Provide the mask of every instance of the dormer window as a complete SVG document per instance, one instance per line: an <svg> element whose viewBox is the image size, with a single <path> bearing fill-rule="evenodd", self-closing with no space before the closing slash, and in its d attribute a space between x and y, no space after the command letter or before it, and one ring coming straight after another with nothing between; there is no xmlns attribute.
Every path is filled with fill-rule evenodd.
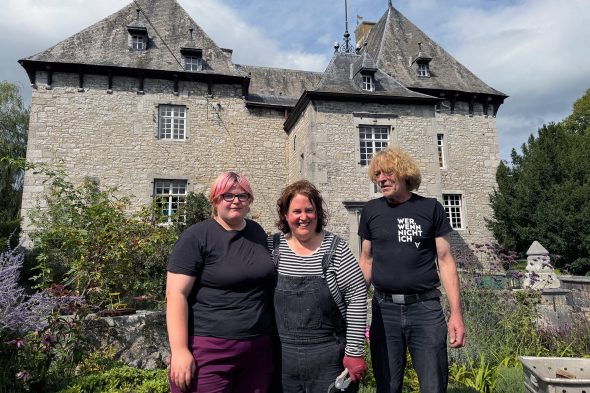
<svg viewBox="0 0 590 393"><path fill-rule="evenodd" d="M420 77L429 77L429 68L427 63L418 63L417 68L417 76Z"/></svg>
<svg viewBox="0 0 590 393"><path fill-rule="evenodd" d="M186 71L190 71L194 72L203 70L203 66L202 51L201 49L191 48L181 48L181 53L183 61L183 66Z"/></svg>
<svg viewBox="0 0 590 393"><path fill-rule="evenodd" d="M135 20L131 24L127 26L127 30L129 34L129 49L137 51L143 51L147 49L148 43L148 36L147 29L144 24L140 19L140 9L137 9L137 15Z"/></svg>
<svg viewBox="0 0 590 393"><path fill-rule="evenodd" d="M365 74L366 75L362 75L362 90L365 91L374 91L374 82L373 75Z"/></svg>
<svg viewBox="0 0 590 393"><path fill-rule="evenodd" d="M186 71L202 71L202 59L201 57L193 56L184 56L184 67Z"/></svg>
<svg viewBox="0 0 590 393"><path fill-rule="evenodd" d="M147 46L147 36L142 34L132 34L131 37L131 48L134 50L145 50Z"/></svg>
<svg viewBox="0 0 590 393"><path fill-rule="evenodd" d="M411 61L410 65L416 65L416 75L419 77L430 77L429 63L433 59L422 51L422 43L418 43L418 52L416 56Z"/></svg>

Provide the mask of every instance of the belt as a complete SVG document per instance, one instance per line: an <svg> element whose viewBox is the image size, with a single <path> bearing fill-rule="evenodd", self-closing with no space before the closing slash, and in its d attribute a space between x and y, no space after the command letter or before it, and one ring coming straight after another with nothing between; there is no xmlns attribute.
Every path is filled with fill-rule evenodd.
<svg viewBox="0 0 590 393"><path fill-rule="evenodd" d="M385 302L390 302L395 304L399 304L406 305L415 303L421 301L429 300L437 298L441 296L440 290L436 289L429 290L421 293L415 294L394 294L383 291L375 288L375 296L381 299Z"/></svg>

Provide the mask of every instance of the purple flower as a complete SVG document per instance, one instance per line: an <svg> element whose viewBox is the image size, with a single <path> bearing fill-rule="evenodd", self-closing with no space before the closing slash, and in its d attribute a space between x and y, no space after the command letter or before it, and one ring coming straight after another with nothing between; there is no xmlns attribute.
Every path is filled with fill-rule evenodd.
<svg viewBox="0 0 590 393"><path fill-rule="evenodd" d="M43 335L43 337L40 343L46 346L50 346L51 344L56 342L57 340L56 336L50 333L52 332L48 331Z"/></svg>

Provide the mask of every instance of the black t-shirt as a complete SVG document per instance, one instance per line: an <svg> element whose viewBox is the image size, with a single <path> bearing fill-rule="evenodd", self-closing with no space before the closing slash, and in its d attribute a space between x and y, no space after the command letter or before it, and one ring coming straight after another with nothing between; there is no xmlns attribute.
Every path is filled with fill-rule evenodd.
<svg viewBox="0 0 590 393"><path fill-rule="evenodd" d="M266 247L267 235L259 224L247 219L245 229L238 231L227 231L212 218L189 227L183 232L175 245L169 258L167 271L175 273L198 277L188 298L189 312L189 335L237 339L249 338L269 334L273 325L271 292L274 280L274 265Z"/></svg>
<svg viewBox="0 0 590 393"><path fill-rule="evenodd" d="M413 193L409 200L400 204L392 204L384 197L367 202L362 211L358 232L359 236L372 242L371 247L373 259L372 270L372 280L375 287L381 290L394 293L405 294L420 293L438 287L440 282L436 267L436 249L435 238L443 236L452 231L442 206L436 199L423 197Z"/></svg>

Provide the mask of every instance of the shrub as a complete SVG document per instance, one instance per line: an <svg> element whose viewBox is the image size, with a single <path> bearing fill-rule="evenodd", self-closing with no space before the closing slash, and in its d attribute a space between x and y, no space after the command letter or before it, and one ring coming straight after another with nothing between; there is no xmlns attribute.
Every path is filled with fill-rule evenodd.
<svg viewBox="0 0 590 393"><path fill-rule="evenodd" d="M526 393L526 388L524 384L524 375L522 367L518 366L514 367L500 366L497 370L496 384L491 393Z"/></svg>
<svg viewBox="0 0 590 393"><path fill-rule="evenodd" d="M0 252L9 249L15 249L18 245L20 234L20 219L4 222L0 222Z"/></svg>
<svg viewBox="0 0 590 393"><path fill-rule="evenodd" d="M187 194L185 203L179 214L179 215L184 217L184 221L176 221L177 228L181 231L194 224L205 220L211 218L212 212L211 204L206 196L202 193L197 193L191 192Z"/></svg>
<svg viewBox="0 0 590 393"><path fill-rule="evenodd" d="M134 368L127 366L120 366L100 373L83 376L76 379L70 383L68 387L61 390L57 393L144 393L164 393L169 392L168 373L166 369L152 370L145 370Z"/></svg>
<svg viewBox="0 0 590 393"><path fill-rule="evenodd" d="M62 310L80 305L81 298L71 296L62 288L52 287L45 291L28 295L19 283L19 275L24 258L22 249L0 253L0 370L0 391L40 391L56 374L61 379L67 377L80 356L82 344L82 318L64 318L59 315Z"/></svg>
<svg viewBox="0 0 590 393"><path fill-rule="evenodd" d="M566 266L565 267L568 272L575 275L579 275L583 276L585 275L589 275L590 271L590 258L579 258L575 260L570 264Z"/></svg>
<svg viewBox="0 0 590 393"><path fill-rule="evenodd" d="M42 166L32 167L46 175L51 187L46 197L46 208L37 207L30 216L35 229L30 235L34 243L34 250L37 256L34 278L41 289L57 281L69 284L92 305L103 306L109 303L109 293L117 292L121 294L124 301L134 296L148 296L162 300L164 293L167 257L179 234L175 229L153 224L153 216L148 207L132 213L129 199L118 197L115 189L100 190L96 183L87 179L78 186L74 186L61 169L53 170Z"/></svg>

